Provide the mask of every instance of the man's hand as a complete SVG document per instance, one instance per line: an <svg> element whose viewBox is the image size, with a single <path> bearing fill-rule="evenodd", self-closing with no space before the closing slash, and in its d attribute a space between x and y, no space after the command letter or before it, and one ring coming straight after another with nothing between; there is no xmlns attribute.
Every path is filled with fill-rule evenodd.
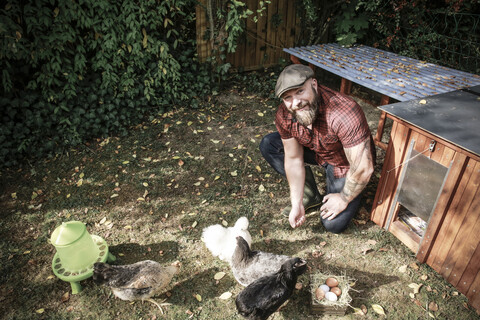
<svg viewBox="0 0 480 320"><path fill-rule="evenodd" d="M323 204L320 209L321 214L321 218L330 220L334 219L338 214L342 212L347 208L348 204L341 196L340 193L331 193L324 196L323 200Z"/></svg>
<svg viewBox="0 0 480 320"><path fill-rule="evenodd" d="M303 205L299 207L294 207L293 205L289 215L289 222L292 228L296 228L302 225L306 221L305 212Z"/></svg>

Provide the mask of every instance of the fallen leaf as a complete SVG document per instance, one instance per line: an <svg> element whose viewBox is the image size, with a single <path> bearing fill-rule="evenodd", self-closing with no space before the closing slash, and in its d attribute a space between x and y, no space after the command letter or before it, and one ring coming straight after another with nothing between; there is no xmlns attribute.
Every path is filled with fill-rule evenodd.
<svg viewBox="0 0 480 320"><path fill-rule="evenodd" d="M195 228L197 225L198 224L197 221L194 221L193 225L192 223L192 228Z"/></svg>
<svg viewBox="0 0 480 320"><path fill-rule="evenodd" d="M365 248L362 250L362 254L365 255L370 252L374 250L371 248Z"/></svg>
<svg viewBox="0 0 480 320"><path fill-rule="evenodd" d="M232 172L230 172L230 174L231 176L236 177L238 174L236 170Z"/></svg>
<svg viewBox="0 0 480 320"><path fill-rule="evenodd" d="M297 290L301 290L303 288L303 284L301 282L297 282L295 286L296 291Z"/></svg>
<svg viewBox="0 0 480 320"><path fill-rule="evenodd" d="M12 193L11 195L12 199L17 199L17 194L16 193Z"/></svg>
<svg viewBox="0 0 480 320"><path fill-rule="evenodd" d="M409 266L405 265L404 265L400 267L399 266L398 270L403 273L405 273L407 271L407 267Z"/></svg>
<svg viewBox="0 0 480 320"><path fill-rule="evenodd" d="M420 288L424 285L422 284L410 283L408 286L413 289L415 294L419 293Z"/></svg>
<svg viewBox="0 0 480 320"><path fill-rule="evenodd" d="M45 309L44 311L44 308L39 308L41 309L37 309L36 312L36 313L40 314L44 313Z"/></svg>
<svg viewBox="0 0 480 320"><path fill-rule="evenodd" d="M430 310L436 312L434 311L438 311L438 305L434 302L433 301L429 303L428 308Z"/></svg>
<svg viewBox="0 0 480 320"><path fill-rule="evenodd" d="M364 225L368 222L365 220L364 220L353 219L354 223L357 225Z"/></svg>
<svg viewBox="0 0 480 320"><path fill-rule="evenodd" d="M421 104L425 104L428 102L424 99L423 99L418 102Z"/></svg>
<svg viewBox="0 0 480 320"><path fill-rule="evenodd" d="M68 301L70 297L70 293L68 291L64 293L61 298L61 301L65 303L66 302Z"/></svg>
<svg viewBox="0 0 480 320"><path fill-rule="evenodd" d="M412 269L417 270L419 269L419 266L414 262L410 263L409 265Z"/></svg>
<svg viewBox="0 0 480 320"><path fill-rule="evenodd" d="M371 239L367 241L367 244L374 245L376 245L377 241Z"/></svg>
<svg viewBox="0 0 480 320"><path fill-rule="evenodd" d="M377 304L373 304L372 307L372 308L376 313L381 315L385 315L385 313L383 307Z"/></svg>
<svg viewBox="0 0 480 320"><path fill-rule="evenodd" d="M262 192L266 191L265 190L265 187L261 184L259 187L259 191Z"/></svg>
<svg viewBox="0 0 480 320"><path fill-rule="evenodd" d="M352 307L354 311L354 314L361 315L362 315L362 316L366 314L364 313L363 312L360 308Z"/></svg>
<svg viewBox="0 0 480 320"><path fill-rule="evenodd" d="M317 258L323 255L324 254L320 251L315 250L312 252L312 256L315 258Z"/></svg>
<svg viewBox="0 0 480 320"><path fill-rule="evenodd" d="M219 298L223 300L226 300L232 297L232 293L230 292L224 292Z"/></svg>
<svg viewBox="0 0 480 320"><path fill-rule="evenodd" d="M361 309L364 315L367 314L368 310L366 306L362 304L361 307Z"/></svg>
<svg viewBox="0 0 480 320"><path fill-rule="evenodd" d="M202 298L200 294L196 294L195 297L200 303L202 300Z"/></svg>
<svg viewBox="0 0 480 320"><path fill-rule="evenodd" d="M257 165L256 168L257 171L260 172L262 171L260 166Z"/></svg>
<svg viewBox="0 0 480 320"><path fill-rule="evenodd" d="M215 274L214 277L215 280L219 280L223 278L226 274L225 272L219 272Z"/></svg>
<svg viewBox="0 0 480 320"><path fill-rule="evenodd" d="M220 179L220 177L218 174L216 177L215 175L214 181L216 181L216 180Z"/></svg>
<svg viewBox="0 0 480 320"><path fill-rule="evenodd" d="M179 158L178 164L179 166L183 166L184 165L184 161L180 159Z"/></svg>
<svg viewBox="0 0 480 320"><path fill-rule="evenodd" d="M420 278L421 280L426 281L428 278L428 276L426 275L422 275Z"/></svg>
<svg viewBox="0 0 480 320"><path fill-rule="evenodd" d="M143 182L143 184L141 184L145 187L148 187L148 183L147 182Z"/></svg>

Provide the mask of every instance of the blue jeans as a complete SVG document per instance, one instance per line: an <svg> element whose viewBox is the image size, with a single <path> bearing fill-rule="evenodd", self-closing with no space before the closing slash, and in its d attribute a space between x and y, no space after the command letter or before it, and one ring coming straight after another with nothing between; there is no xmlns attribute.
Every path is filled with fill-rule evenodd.
<svg viewBox="0 0 480 320"><path fill-rule="evenodd" d="M264 136L260 144L260 150L263 156L270 165L280 174L285 177L286 177L284 166L284 148L278 131ZM361 194L352 200L345 210L331 220L321 218L322 223L326 230L333 233L342 233L347 227L352 219L358 211L361 200ZM334 193L339 193L343 189L345 182L345 177L341 178L335 178L334 173L334 166L327 163L324 167L326 171L326 176L327 194ZM313 165L319 165L315 159L315 154L311 149L304 147L304 162Z"/></svg>

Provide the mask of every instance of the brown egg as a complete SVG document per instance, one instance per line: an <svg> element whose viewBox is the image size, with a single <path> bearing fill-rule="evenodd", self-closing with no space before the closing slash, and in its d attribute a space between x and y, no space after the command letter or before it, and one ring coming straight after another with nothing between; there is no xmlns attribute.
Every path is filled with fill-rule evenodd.
<svg viewBox="0 0 480 320"><path fill-rule="evenodd" d="M339 283L337 279L332 277L331 277L326 280L326 284L331 288L333 287L337 287Z"/></svg>
<svg viewBox="0 0 480 320"><path fill-rule="evenodd" d="M342 292L340 288L338 287L332 287L330 291L334 293L338 296L340 296Z"/></svg>
<svg viewBox="0 0 480 320"><path fill-rule="evenodd" d="M319 301L320 300L324 299L325 295L325 293L321 288L317 288L315 292L316 297Z"/></svg>

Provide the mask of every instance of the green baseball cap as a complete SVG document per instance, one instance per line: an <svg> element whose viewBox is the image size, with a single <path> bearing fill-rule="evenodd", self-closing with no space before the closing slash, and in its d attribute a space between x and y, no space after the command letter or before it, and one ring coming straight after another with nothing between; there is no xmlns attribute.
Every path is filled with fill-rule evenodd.
<svg viewBox="0 0 480 320"><path fill-rule="evenodd" d="M293 64L288 66L282 71L277 80L275 91L276 96L279 97L288 90L301 87L305 82L307 80L314 77L314 71L308 66L301 64Z"/></svg>

